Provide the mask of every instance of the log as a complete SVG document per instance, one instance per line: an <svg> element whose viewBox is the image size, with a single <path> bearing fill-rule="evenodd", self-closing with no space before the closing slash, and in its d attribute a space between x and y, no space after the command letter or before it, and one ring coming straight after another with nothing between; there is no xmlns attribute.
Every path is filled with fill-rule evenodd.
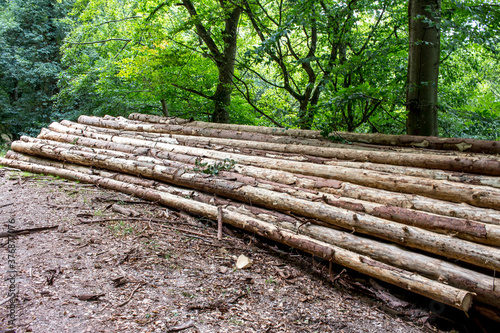
<svg viewBox="0 0 500 333"><path fill-rule="evenodd" d="M414 177L394 175L368 170L361 171L350 168L282 160L261 157L227 153L197 148L174 145L164 143L114 136L109 138L114 142L159 149L175 153L214 158L223 160L228 159L241 163L271 169L288 171L294 173L314 176L350 182L360 185L392 191L421 195L437 199L455 202L464 202L475 206L487 208L495 208L500 207L500 189L474 185L467 185L458 183ZM100 134L98 139L105 139L104 135Z"/></svg>
<svg viewBox="0 0 500 333"><path fill-rule="evenodd" d="M432 155L440 155L458 157L470 157L471 153L460 152L458 151L436 150L417 148L386 146L357 143L342 144L329 142L329 147L371 151L386 152L393 152L401 154L411 153L423 155L427 156ZM74 123L63 119L60 124L71 127L76 126L87 126L87 130L103 131L110 132L114 131L123 135L131 134L133 136L138 134L149 137L169 137L176 136L201 140L205 139L224 140L223 138L208 138L196 136L170 134L168 133L146 132L140 132L131 130L115 129L104 127ZM124 123L135 124L145 124L142 122L134 121L121 117L116 117L105 116L103 119L117 121ZM491 159L500 161L500 155L484 154L474 153L475 157ZM322 144L318 144L317 147L326 147ZM253 126L257 128L262 128L257 126ZM228 124L220 124L224 126Z"/></svg>
<svg viewBox="0 0 500 333"><path fill-rule="evenodd" d="M91 175L95 175L162 191L205 203L214 205L275 224L279 226L324 242L335 245L354 252L362 254L395 267L401 268L453 286L476 293L475 299L494 306L500 309L500 282L493 277L441 260L410 251L397 246L369 239L347 232L340 231L305 222L295 217L269 210L234 202L195 191L168 186L156 181L113 172L85 167L78 165L53 161L9 151L9 158L36 164L71 170Z"/></svg>
<svg viewBox="0 0 500 333"><path fill-rule="evenodd" d="M301 154L307 154L322 157L357 161L407 166L482 174L500 176L500 161L492 158L463 157L451 156L413 154L409 153L405 154L391 152L367 151L327 147L316 147L313 143L296 141L286 138L279 140L273 136L225 130L204 130L200 128L191 128L183 126L156 124L137 124L121 122L114 120L106 120L96 117L80 116L78 121L82 124L125 130L129 130L145 132L193 135L242 140L248 142L255 141L260 142L257 148L271 150L273 149L265 148L272 144L283 144L281 148L286 152ZM291 144L295 141L299 144Z"/></svg>
<svg viewBox="0 0 500 333"><path fill-rule="evenodd" d="M497 210L478 208L463 204L457 204L416 195L399 194L394 192L373 189L368 187L346 182L340 182L336 184L320 182L308 181L314 179L314 177L308 176L304 176L302 182L295 184L305 188L316 188L320 191L357 199L362 198L366 201L376 202L382 204L418 210L436 214L478 221L500 225L500 214ZM69 129L65 126L60 126L54 122L50 127L54 130L63 133L73 133L77 135L84 135L90 137L95 137L106 140L109 137L95 136L84 129L93 130L88 126L77 124L78 128L85 127L80 130ZM43 128L40 137L46 137L58 141L66 141L52 134L45 136L45 133L51 133ZM292 182L285 182L285 184L292 184ZM136 137L142 137L138 133ZM68 125L67 121L62 122ZM119 134L119 130L114 134Z"/></svg>
<svg viewBox="0 0 500 333"><path fill-rule="evenodd" d="M191 127L186 124L181 125L167 124L154 124L128 120L122 117L106 117L102 118L98 117L81 115L77 121L82 124L91 125L101 127L107 127L120 130L129 130L156 133L164 133L181 134L191 136L202 136L224 138L231 138L239 140L248 140L262 142L269 142L285 144L296 144L320 147L352 148L350 146L326 141L322 141L314 139L296 138L270 135L257 133L228 130L215 129L198 127ZM359 147L358 149L368 150L372 149Z"/></svg>
<svg viewBox="0 0 500 333"><path fill-rule="evenodd" d="M222 216L223 222L282 243L360 272L425 296L448 305L455 307L464 311L468 311L472 304L473 296L470 292L437 282L410 272L402 270L345 249L285 230L280 229L269 223L224 209ZM101 177L88 175L68 170L32 164L25 162L0 158L1 164L31 172L49 174L93 184L157 202L170 207L183 210L215 220L217 216L217 207L166 193Z"/></svg>
<svg viewBox="0 0 500 333"><path fill-rule="evenodd" d="M448 234L480 243L500 246L500 226L495 226L470 220L441 216L393 206L389 206L358 200L346 198L339 198L330 194L313 192L309 191L305 192L298 188L287 184L294 184L299 185L305 181L312 180L307 188L317 191L316 184L338 186L338 184L321 178L313 177L304 179L299 175L281 171L269 170L252 166L236 165L233 170L238 173L228 172L221 172L221 176L226 179L237 180L248 185L258 186L280 192L284 192L307 200L322 201L334 206L369 214L374 216L441 233ZM128 153L122 156L113 152L112 156L128 159L137 159L139 155L149 155L155 157L141 160L161 165L165 163L162 159L195 165L195 162L212 165L218 162L212 159L200 159L181 154L167 153L153 149L145 151L144 149L114 143L58 133L44 130L39 137L66 142L76 142L80 145L102 149L96 153L107 155L112 150ZM31 139L24 139L29 142L55 144L48 141ZM71 146L60 146L69 149L75 148ZM265 182L261 180L266 178L269 182ZM276 185L271 182L281 183Z"/></svg>
<svg viewBox="0 0 500 333"><path fill-rule="evenodd" d="M85 135L86 132L114 135L118 135L124 137L182 145L201 148L206 148L209 143L212 145L217 144L216 150L234 153L283 159L348 167L358 169L364 169L409 176L420 177L458 182L469 184L490 186L500 188L500 178L496 177L473 174L461 172L456 172L433 169L427 169L403 166L381 164L366 162L350 162L301 154L283 153L254 148L242 148L238 145L242 142L237 140L205 138L203 137L193 137L178 135L173 135L169 138L156 133L140 133L128 131L123 131L78 124L66 121L51 124L48 128L61 133L66 133L76 135ZM99 134L91 134L87 133L86 136L99 137ZM220 145L216 143L221 141L227 145Z"/></svg>
<svg viewBox="0 0 500 333"><path fill-rule="evenodd" d="M137 113L134 113L128 116L130 120L135 120L143 122L161 123L163 124L182 125L188 123L192 123L193 121L189 119L185 119L176 117L162 117Z"/></svg>
<svg viewBox="0 0 500 333"><path fill-rule="evenodd" d="M494 306L500 308L500 281L496 280L494 276L490 276L438 259L427 256L407 250L398 246L384 243L361 237L350 233L312 224L301 225L293 224L289 222L280 222L279 226L310 237L316 239L368 256L375 260L387 263L393 266L414 272L438 281L471 291L476 293L475 299Z"/></svg>
<svg viewBox="0 0 500 333"><path fill-rule="evenodd" d="M94 166L159 180L176 185L204 191L277 210L296 214L317 219L329 224L348 229L439 255L464 261L478 266L496 270L500 269L500 249L474 243L459 239L454 239L425 230L327 205L326 203L299 199L285 193L279 193L266 189L253 187L237 181L232 181L194 172L188 165L176 162L164 161L164 165L160 165L75 150L70 150L52 145L31 143L15 141L10 148L15 151L90 166Z"/></svg>
<svg viewBox="0 0 500 333"><path fill-rule="evenodd" d="M463 138L447 138L420 136L404 135L392 135L377 133L372 134L366 133L334 132L327 135L330 137L339 137L348 141L389 146L410 147L416 147L443 150L464 151L491 154L500 154L500 141L488 140L482 140ZM272 135L276 135L314 139L324 139L320 131L309 130L287 129L268 127L242 125L224 124L217 124L198 121L194 121L186 124L190 126L217 129L224 129L251 132ZM129 115L129 119L152 123L165 124L172 124L174 120L157 116L134 113ZM182 121L178 117L175 121Z"/></svg>

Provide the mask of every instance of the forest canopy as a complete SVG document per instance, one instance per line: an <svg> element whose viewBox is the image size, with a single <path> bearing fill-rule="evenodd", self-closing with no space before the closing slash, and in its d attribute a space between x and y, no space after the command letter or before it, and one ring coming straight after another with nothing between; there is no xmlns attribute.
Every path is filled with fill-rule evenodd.
<svg viewBox="0 0 500 333"><path fill-rule="evenodd" d="M412 0L408 1L254 0L136 0L0 0L0 132L15 137L24 134L33 134L52 121L63 119L75 120L79 115L127 115L134 112L191 118L198 120L321 130L325 133L336 131L399 134L404 133L499 140L500 136L500 1Z"/></svg>

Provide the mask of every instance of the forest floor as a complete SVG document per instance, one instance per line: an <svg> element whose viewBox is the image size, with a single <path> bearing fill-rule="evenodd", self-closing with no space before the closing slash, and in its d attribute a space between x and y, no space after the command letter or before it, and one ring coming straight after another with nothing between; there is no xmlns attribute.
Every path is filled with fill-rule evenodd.
<svg viewBox="0 0 500 333"><path fill-rule="evenodd" d="M306 255L239 231L225 227L224 239L218 242L214 223L112 191L48 176L35 175L0 168L0 214L1 232L7 232L9 220L16 230L50 226L56 228L23 234L13 238L1 238L0 266L2 281L0 287L0 332L8 332L9 302L7 297L12 275L8 270L8 260L15 260L15 285L19 302L13 304L15 312L15 332L314 332L433 332L459 330L452 320L439 315L444 309L437 303L419 299L413 301L411 294L402 297L368 278L334 265L329 273L329 266ZM130 219L111 210L113 204L137 211L141 215ZM254 262L248 269L234 269L236 258L243 254ZM9 259L7 249L15 249Z"/></svg>

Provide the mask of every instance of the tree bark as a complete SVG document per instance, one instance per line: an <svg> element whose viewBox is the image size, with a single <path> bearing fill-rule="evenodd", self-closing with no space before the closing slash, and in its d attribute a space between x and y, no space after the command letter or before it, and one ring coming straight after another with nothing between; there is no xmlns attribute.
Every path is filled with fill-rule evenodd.
<svg viewBox="0 0 500 333"><path fill-rule="evenodd" d="M309 142L300 141L272 136L225 130L215 130L159 124L137 124L86 116L79 116L79 123L89 125L101 127L107 127L122 130L140 131L158 133L165 133L216 137L236 139L241 141L238 145L242 147L263 149L289 153L304 154L328 158L334 158L364 162L369 161L375 163L398 165L437 169L492 175L496 176L500 175L500 161L492 158L463 157L435 155L431 156L419 154L407 154L373 151L367 151L309 146ZM276 145L278 143L284 145Z"/></svg>
<svg viewBox="0 0 500 333"><path fill-rule="evenodd" d="M205 43L218 70L218 81L216 90L210 98L215 103L214 107L214 111L211 118L212 122L225 123L229 122L229 108L231 99L231 95L233 88L233 79L236 56L238 31L238 25L242 9L240 6L234 5L230 1L220 0L220 5L223 10L228 12L224 19L225 25L222 38L224 44L221 52L210 33L203 25L191 0L183 0L182 4L193 19L197 34Z"/></svg>
<svg viewBox="0 0 500 333"><path fill-rule="evenodd" d="M223 208L222 218L224 222L301 250L315 255L326 260L331 261L420 294L435 300L466 311L471 307L473 296L470 292L443 284L408 271L402 270L342 248L279 228L273 224L228 210ZM0 158L0 163L9 166L32 172L50 174L94 184L102 187L120 191L124 193L131 194L169 206L216 220L219 212L217 207L155 190L110 179L68 170Z"/></svg>
<svg viewBox="0 0 500 333"><path fill-rule="evenodd" d="M377 145L404 147L413 147L440 150L447 150L465 152L471 152L491 154L500 154L500 141L488 140L481 140L465 138L444 138L410 135L393 135L378 133L361 133L335 132L328 136L338 136L348 141ZM191 121L188 126L218 129L224 129L257 133L280 136L285 136L301 138L315 139L328 142L321 134L320 131L277 128L271 127L256 126L229 124L216 124L199 121ZM138 120L144 122L164 124L172 124L172 120L157 116L135 113L129 115L129 120ZM177 117L176 121L183 123L188 121ZM354 148L351 144L350 148Z"/></svg>
<svg viewBox="0 0 500 333"><path fill-rule="evenodd" d="M162 106L162 112L165 117L169 117L168 105L167 104L165 99L161 99L160 101Z"/></svg>
<svg viewBox="0 0 500 333"><path fill-rule="evenodd" d="M102 133L112 135L118 135L135 139L163 142L171 142L174 138L179 144L192 147L217 149L219 151L249 155L277 158L281 159L341 166L359 169L364 169L410 176L452 181L468 184L490 186L500 188L500 178L491 176L487 176L460 172L462 173L435 169L427 169L367 162L354 162L334 160L327 158L308 155L269 151L264 149L240 147L242 142L228 139L215 139L200 137L194 137L178 135L170 135L170 137L166 137L156 133L141 133L129 131L122 131L79 124L66 121L60 123L53 123L48 127L59 132L80 135L79 130L94 133ZM246 147L248 142L243 142ZM65 127L61 126L63 123Z"/></svg>
<svg viewBox="0 0 500 333"><path fill-rule="evenodd" d="M53 145L30 143L16 141L11 146L14 151L90 166L94 166L159 180L172 184L212 193L284 212L292 212L299 215L320 220L326 223L383 239L436 254L464 261L480 267L500 270L500 249L458 239L454 239L425 230L327 205L322 202L314 202L296 198L290 195L247 185L241 182L228 180L198 173L185 164L166 161L161 166L146 162L142 162L71 149L57 147Z"/></svg>
<svg viewBox="0 0 500 333"><path fill-rule="evenodd" d="M407 270L412 271L430 278L444 282L459 288L463 288L476 293L475 298L480 301L494 306L500 309L500 282L493 277L441 260L410 251L395 245L380 242L354 235L350 233L312 224L303 225L299 227L289 222L282 222L279 226L340 247L368 256L373 259Z"/></svg>
<svg viewBox="0 0 500 333"><path fill-rule="evenodd" d="M409 21L409 47L408 70L407 105L408 116L407 119L407 132L409 135L438 136L437 95L439 73L440 51L440 25L441 0L410 0L408 5Z"/></svg>

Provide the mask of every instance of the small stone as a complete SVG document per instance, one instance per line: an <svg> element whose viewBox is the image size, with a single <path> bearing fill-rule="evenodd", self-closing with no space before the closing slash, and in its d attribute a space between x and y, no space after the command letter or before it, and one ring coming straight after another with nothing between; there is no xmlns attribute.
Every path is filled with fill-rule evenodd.
<svg viewBox="0 0 500 333"><path fill-rule="evenodd" d="M253 261L244 255L240 255L237 260L236 264L236 268L239 269L245 269L251 267Z"/></svg>

